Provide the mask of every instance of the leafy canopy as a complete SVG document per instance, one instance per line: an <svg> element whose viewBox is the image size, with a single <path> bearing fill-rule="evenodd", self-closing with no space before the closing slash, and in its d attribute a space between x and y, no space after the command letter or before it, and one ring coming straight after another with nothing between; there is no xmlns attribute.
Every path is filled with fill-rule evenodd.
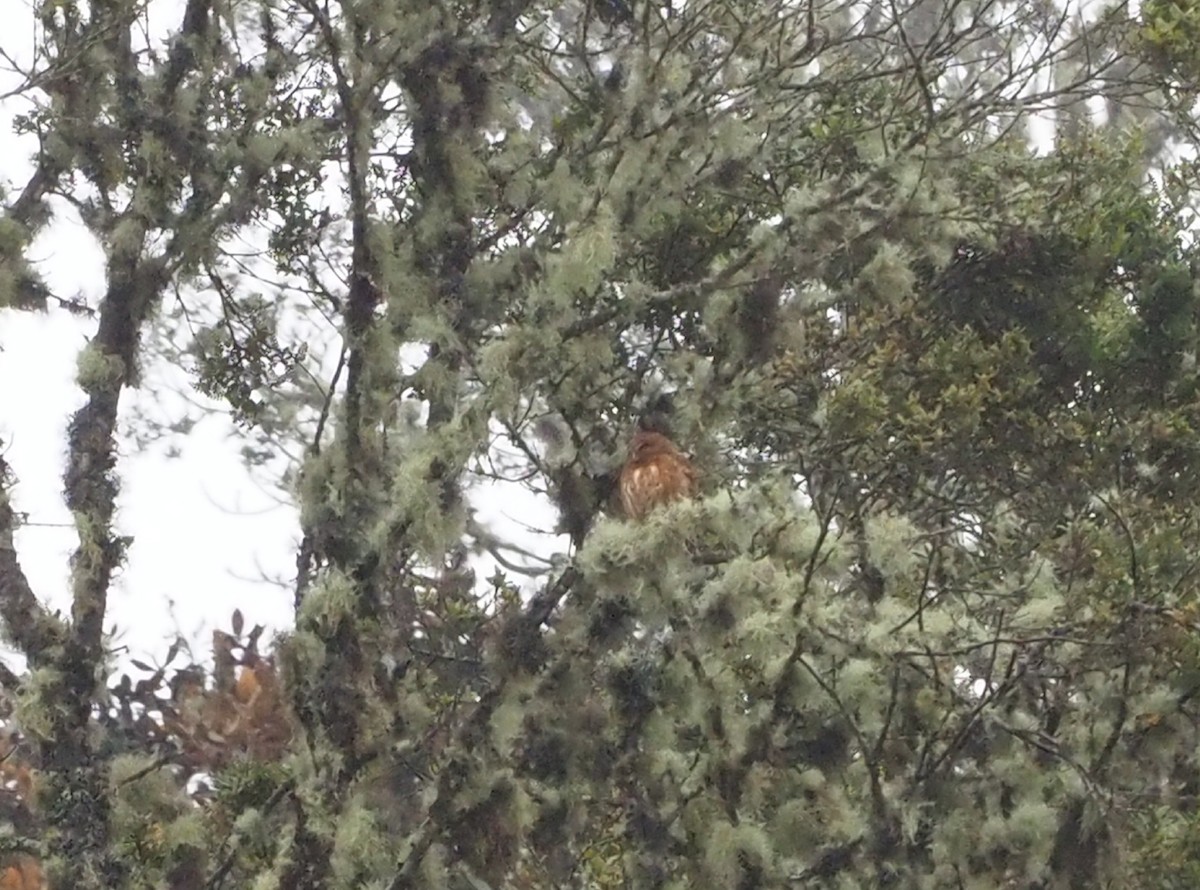
<svg viewBox="0 0 1200 890"><path fill-rule="evenodd" d="M64 491L78 528L70 619L44 610L9 544L20 517L0 494L0 619L30 670L6 677L14 833L3 886L217 888L1188 887L1195 836L1197 643L1197 302L1191 237L1195 165L1166 159L1192 142L1193 22L1172 4L1080 10L991 2L496 2L412 5L365 0L191 0L186 4L36 2L37 59L18 92L37 170L0 218L0 304L7 312L66 306L96 320L77 378L85 400L67 428ZM184 364L238 424L247 452L299 506L295 625L266 652L260 628L217 634L211 664L134 665L140 679L112 677L103 629L109 586L130 545L113 526L120 480L117 413L164 361ZM612 482L637 417L667 426L704 471L704 494L632 524L612 509ZM92 306L50 292L29 247L66 205L106 251L105 294ZM476 510L495 486L524 486L558 525L534 553Z"/></svg>

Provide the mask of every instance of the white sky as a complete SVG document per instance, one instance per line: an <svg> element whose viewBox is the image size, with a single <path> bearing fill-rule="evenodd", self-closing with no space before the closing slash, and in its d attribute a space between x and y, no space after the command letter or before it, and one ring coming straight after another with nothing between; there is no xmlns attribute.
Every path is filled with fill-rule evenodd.
<svg viewBox="0 0 1200 890"><path fill-rule="evenodd" d="M240 607L249 625L261 622L273 630L291 625L292 589L262 582L262 576L291 579L299 533L296 510L283 504L242 466L232 424L220 414L206 417L181 441L182 457L168 460L163 442L140 454L126 438L118 470L123 485L118 524L120 533L134 536L130 558L111 592L107 626L118 628L115 644L146 661L162 654L177 632L193 642L196 656L206 656L213 627L228 627L229 613ZM76 538L61 496L66 423L82 398L73 381L76 357L95 323L52 308L47 315L0 310L0 440L16 477L12 500L29 521L17 534L18 555L35 591L51 609L69 610L68 559ZM30 254L54 292L61 296L84 295L93 307L104 290L103 256L70 208L56 206L61 218L38 238ZM487 487L472 496L479 520L527 550L547 554L563 548L562 541L526 528L551 528L555 517L547 504L517 484ZM12 116L26 110L20 99L0 100L0 183L12 191L21 189L30 173L35 141L12 134ZM6 37L0 37L0 49L26 63L34 22L26 4L8 11ZM125 394L125 408L153 401L151 390L185 380L178 368L149 368L144 391ZM175 27L181 0L152 0L153 25ZM1049 142L1054 126L1047 115L1030 129L1035 143ZM18 76L0 70L0 96L18 85ZM152 413L157 417L171 416L172 393ZM483 578L493 569L489 559L475 566Z"/></svg>
<svg viewBox="0 0 1200 890"><path fill-rule="evenodd" d="M117 642L143 658L164 652L168 641L179 631L206 650L212 626L226 627L233 608L241 608L248 622L280 627L290 623L291 595L287 590L255 580L261 573L287 578L293 573L294 545L299 533L294 510L274 502L241 464L229 422L218 416L203 420L185 440L181 458L169 461L161 444L140 455L123 446L119 470L123 481L118 529L135 537L127 566L119 575L110 598L107 626L119 628ZM73 381L76 354L92 324L57 310L41 315L0 310L0 436L18 483L11 493L16 509L28 515L29 523L17 533L18 556L35 591L50 608L69 610L68 558L77 540L61 495L66 423L82 399ZM35 255L45 257L46 276L56 293L97 292L103 280L94 252L72 227L57 224L38 243ZM0 133L1 158L8 162L8 141ZM130 400L148 397L145 393L127 393Z"/></svg>
<svg viewBox="0 0 1200 890"><path fill-rule="evenodd" d="M186 437L156 444L141 454L126 436L117 469L122 482L118 532L134 537L129 558L111 590L106 627L117 629L113 644L119 661L130 656L153 662L179 633L192 643L195 656L207 659L213 627L228 628L232 610L240 608L249 627L259 622L273 630L291 626L292 588L264 582L262 577L292 579L299 533L297 513L242 465L233 426L221 413L204 418ZM16 533L18 556L35 592L50 609L70 612L68 560L77 540L61 495L66 425L83 398L74 383L76 357L95 324L53 307L46 315L0 309L0 440L17 481L10 498L28 523ZM29 254L56 296L84 296L93 308L104 291L103 255L72 209L58 202L59 219L39 236ZM529 550L546 553L562 548L562 542L526 527L551 528L555 519L547 504L518 484L488 485L472 494L478 520ZM0 100L0 181L11 194L20 190L29 176L36 141L12 134L13 116L27 109L20 99ZM145 368L145 389L123 395L123 417L139 403L159 419L172 416L172 404L184 404L170 388L187 383L179 368ZM28 61L27 37L15 43L0 38L0 48L23 63ZM26 6L19 14L26 20L10 27L6 34L32 35L33 19ZM19 77L0 71L0 95L17 87ZM489 558L474 562L480 578L489 576L495 565ZM181 7L177 0L161 0L155 11ZM167 444L180 446L181 456L169 460ZM188 397L202 403L216 404L193 392Z"/></svg>
<svg viewBox="0 0 1200 890"><path fill-rule="evenodd" d="M262 577L291 579L299 533L297 515L242 466L232 424L220 414L202 420L181 443L181 457L168 459L164 442L138 454L126 438L117 470L123 482L118 521L120 533L134 536L128 562L111 592L106 626L119 629L115 642L143 660L162 654L178 632L194 643L196 655L206 655L213 627L228 628L232 609L241 608L249 625L261 623L274 630L291 626L292 590L262 581ZM61 495L67 421L83 399L73 381L76 355L92 325L58 310L39 315L0 309L0 435L18 483L11 493L15 507L30 520L16 535L19 558L36 594L53 609L69 610L68 559L77 539ZM547 504L517 484L489 484L473 494L478 520L531 551L552 552L563 543L526 526L552 528L553 514ZM86 236L70 225L57 224L40 240L33 255L44 258L46 277L55 293L96 295L103 283L99 258ZM487 558L474 561L481 580L495 565ZM144 391L125 393L126 405L153 398ZM9 159L7 138L0 132L0 158ZM147 375L151 387L165 375L162 368ZM167 404L179 397L167 393Z"/></svg>
<svg viewBox="0 0 1200 890"><path fill-rule="evenodd" d="M168 461L164 443L141 455L124 446L118 471L123 482L118 529L134 537L130 558L111 592L107 625L119 629L114 643L143 658L162 654L177 631L196 644L198 656L207 653L212 627L226 627L233 608L241 608L248 622L276 628L290 624L291 592L257 580L263 574L288 578L294 573L294 547L299 534L295 510L278 504L242 466L228 420L217 415L201 422L183 444L182 458ZM11 498L30 523L17 532L18 555L35 592L51 609L69 610L68 558L77 540L61 495L66 423L83 398L73 383L76 356L95 324L53 308L47 315L0 310L0 440L17 480ZM92 306L103 292L102 254L70 209L57 205L63 217L39 236L30 254L54 292L62 296L85 295ZM13 115L28 110L19 99L0 100L0 181L9 189L20 190L32 170L29 159L37 143L12 134ZM5 35L0 48L27 63L33 22L28 6L6 9ZM0 93L8 92L21 82L12 72L0 72ZM163 368L146 375L151 388L162 380ZM126 393L126 407L150 393Z"/></svg>

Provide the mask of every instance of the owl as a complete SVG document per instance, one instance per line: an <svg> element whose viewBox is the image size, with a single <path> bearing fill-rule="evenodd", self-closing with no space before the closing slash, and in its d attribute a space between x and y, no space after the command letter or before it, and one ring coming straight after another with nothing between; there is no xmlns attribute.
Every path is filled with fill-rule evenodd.
<svg viewBox="0 0 1200 890"><path fill-rule="evenodd" d="M635 434L630 445L628 458L620 474L618 485L620 499L625 517L640 522L657 506L691 496L696 492L697 475L689 460L666 435L646 429L639 429Z"/></svg>

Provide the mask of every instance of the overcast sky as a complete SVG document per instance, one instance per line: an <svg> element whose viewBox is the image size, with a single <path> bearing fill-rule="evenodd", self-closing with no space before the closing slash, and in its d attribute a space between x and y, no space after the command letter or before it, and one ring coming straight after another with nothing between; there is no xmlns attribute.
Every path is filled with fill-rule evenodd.
<svg viewBox="0 0 1200 890"><path fill-rule="evenodd" d="M111 592L106 627L115 628L117 654L154 660L180 632L194 644L197 656L207 655L213 627L228 628L231 611L240 607L249 626L259 622L275 630L291 626L291 588L264 582L262 576L292 579L299 532L296 511L242 466L232 424L222 414L205 418L186 438L155 444L143 453L124 436L118 471L122 481L118 531L134 538L128 559ZM29 522L16 533L17 553L36 593L50 608L69 611L68 560L77 540L61 495L66 423L83 398L74 383L76 357L95 324L53 307L44 315L0 309L0 440L17 481L10 497ZM95 308L104 290L103 255L70 207L56 201L57 221L40 235L29 254L56 296L82 296ZM553 512L522 486L490 485L472 493L477 519L531 550L551 553L563 544L543 531L553 526ZM0 181L9 192L19 192L28 178L36 141L13 135L13 116L29 110L23 99L0 99ZM187 377L178 367L147 367L143 391L124 393L123 419L138 405L160 418L179 415L185 403L172 391L187 386ZM17 10L6 8L6 35L25 35L22 42L0 37L0 48L27 66L34 23L29 8ZM150 23L167 26L182 5L174 0L156 0L150 4ZM18 86L20 77L0 72L0 95ZM486 578L494 564L477 559L476 570ZM180 457L168 459L169 446L179 446ZM208 401L193 391L187 397L201 403Z"/></svg>
<svg viewBox="0 0 1200 890"><path fill-rule="evenodd" d="M296 511L278 501L242 467L230 422L219 416L203 420L183 443L181 458L168 461L164 442L139 455L126 438L118 470L123 481L119 519L120 531L135 538L129 560L112 590L107 625L118 629L115 643L140 656L162 654L177 631L206 650L213 626L227 627L231 610L241 608L249 622L277 628L290 624L291 593L260 581L261 576L291 577L298 530ZM53 308L46 315L0 310L0 440L16 477L12 500L29 521L17 534L18 553L35 591L51 608L69 610L68 559L76 540L61 494L67 420L83 399L73 381L77 354L95 323ZM82 294L93 307L104 289L103 256L72 210L58 202L60 220L41 234L30 253L54 292L62 297ZM29 174L36 141L12 134L13 116L29 110L21 98L0 99L0 180L6 189L20 191ZM34 22L26 4L8 4L2 48L24 65L29 61ZM126 393L124 417L138 400L147 406L167 384L184 380L178 369L149 368L146 392ZM9 71L0 73L0 95L16 87L21 80ZM175 2L168 0L151 5L163 24ZM180 403L176 395L154 407L159 417Z"/></svg>
<svg viewBox="0 0 1200 890"><path fill-rule="evenodd" d="M123 481L119 518L120 531L135 538L128 563L118 577L110 598L108 625L119 628L117 641L143 657L164 651L177 631L206 647L213 626L228 627L228 615L238 606L249 622L278 627L290 623L290 592L256 579L262 575L288 577L292 572L298 526L294 510L279 504L241 465L228 421L215 416L201 422L184 441L180 458L168 460L164 443L139 454L124 440L119 471ZM76 540L61 494L67 420L83 399L74 383L75 358L93 324L54 309L44 316L0 309L0 436L17 481L11 499L29 521L17 534L18 555L35 591L52 608L69 610L68 559ZM104 285L99 254L76 226L57 224L38 240L33 252L55 294L83 293L94 301ZM5 128L0 145L6 176L12 176L13 143ZM156 368L147 377L151 389L164 370ZM127 393L128 405L150 393Z"/></svg>

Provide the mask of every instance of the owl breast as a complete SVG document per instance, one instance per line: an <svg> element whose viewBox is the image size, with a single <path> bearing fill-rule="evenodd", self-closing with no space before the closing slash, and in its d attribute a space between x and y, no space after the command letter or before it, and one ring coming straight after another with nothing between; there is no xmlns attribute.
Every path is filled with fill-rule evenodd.
<svg viewBox="0 0 1200 890"><path fill-rule="evenodd" d="M694 483L694 473L685 459L669 453L655 455L642 462L630 463L623 469L620 480L620 496L623 509L627 517L637 520L645 518L654 508L692 495Z"/></svg>

